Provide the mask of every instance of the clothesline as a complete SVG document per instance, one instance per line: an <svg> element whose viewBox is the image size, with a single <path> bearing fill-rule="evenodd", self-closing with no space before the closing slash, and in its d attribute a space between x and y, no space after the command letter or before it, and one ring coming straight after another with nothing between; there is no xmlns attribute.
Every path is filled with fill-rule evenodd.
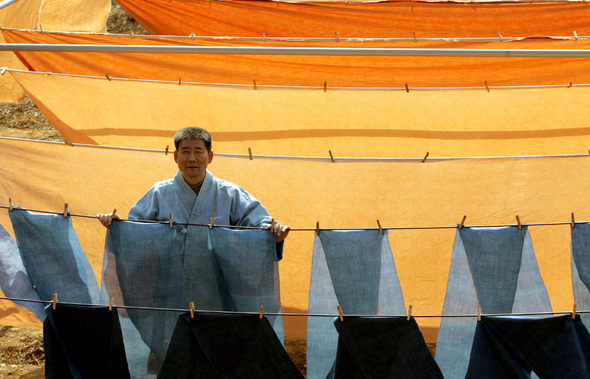
<svg viewBox="0 0 590 379"><path fill-rule="evenodd" d="M404 157L400 158L388 157L379 158L363 157L336 157L330 149L327 157L307 156L290 156L268 155L252 154L250 149L248 154L228 153L215 153L216 156L221 157L250 159L293 160L340 163L372 163L377 162L390 163L409 162L420 163L449 161L472 160L522 159L572 158L586 158L590 157L590 152L582 154L526 155L516 156L488 156L466 157L432 157L429 151L425 156L420 158L412 157ZM80 147L145 152L162 153L166 154L175 152L173 150L165 149L154 149L87 144L67 142L28 139L11 137L0 137L0 140L18 141L40 143L59 145L65 145L73 147Z"/></svg>
<svg viewBox="0 0 590 379"><path fill-rule="evenodd" d="M368 228L319 228L319 220L314 228L291 228L290 231L312 231L319 233L323 230L382 230L423 230L442 229L471 228L487 228L533 226L556 226L567 225L574 226L577 224L587 223L587 221L575 221L572 212L572 221L564 222L520 223L520 216L515 216L518 222L514 224L465 225L464 222L467 216L464 216L462 221L456 225L450 226L421 226L399 227L383 227L377 219L378 227ZM164 220L160 221L152 220L124 219L119 219L119 221L127 222L152 223L183 226L189 226L206 227L210 228L217 227L233 229L254 230L268 230L264 227L225 225L218 225L213 222L209 224L179 223L173 220ZM14 206L14 204L7 205L0 205L0 208L6 209L10 211L26 211L49 214L86 218L97 218L97 216L80 214L76 214L69 212L69 206L66 202L64 212L30 209Z"/></svg>
<svg viewBox="0 0 590 379"><path fill-rule="evenodd" d="M334 37L272 37L264 35L257 37L225 36L204 36L192 34L188 35L159 35L137 34L132 32L127 34L113 33L84 32L62 31L54 31L3 27L0 24L0 30L29 32L42 33L81 35L95 35L125 37L135 39L177 39L200 40L217 40L221 41L225 40L246 41L283 41L304 42L308 41L325 42L333 41L344 42L392 42L436 41L459 42L494 42L501 41L506 42L519 41L533 38L536 40L544 38L546 39L567 40L579 40L590 39L590 36L586 36L578 35L576 31L572 35L562 36L528 37L524 36L509 37L505 37L499 32L497 37L458 37L454 38L442 37L420 37L414 34L412 37L359 37L355 38L341 37L336 34Z"/></svg>
<svg viewBox="0 0 590 379"><path fill-rule="evenodd" d="M522 313L464 314L440 315L427 315L411 314L411 317L418 318L469 318L487 316L503 317L504 316L515 316L519 317L534 316L565 315L574 313L571 311L556 311L554 312L530 312ZM173 312L189 312L191 308L165 308L153 307L135 306L117 305L113 304L111 308L115 309L119 308L124 309ZM333 318L340 317L340 314L324 314L269 312L263 312L264 315L273 316L300 317L328 317ZM195 313L235 314L244 315L260 315L260 312L249 312L227 311L194 309ZM352 314L346 314L343 309L342 317L363 317L368 318L391 317L408 317L408 314L389 315L383 314L374 315ZM6 297L0 297L0 300L18 301L35 303L52 304L53 300L42 300L18 298ZM66 302L59 301L58 304L78 306L86 306L90 307L103 306L108 306L104 304L97 304ZM576 310L575 313L582 314L590 313L590 310Z"/></svg>

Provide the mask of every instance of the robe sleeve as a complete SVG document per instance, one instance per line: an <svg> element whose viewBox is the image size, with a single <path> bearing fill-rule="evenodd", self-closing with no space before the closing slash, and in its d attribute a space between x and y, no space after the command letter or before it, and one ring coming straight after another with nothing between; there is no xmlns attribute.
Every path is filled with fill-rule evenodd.
<svg viewBox="0 0 590 379"><path fill-rule="evenodd" d="M152 187L143 197L139 199L136 203L130 210L128 216L129 219L144 220L159 220L159 197L157 191Z"/></svg>

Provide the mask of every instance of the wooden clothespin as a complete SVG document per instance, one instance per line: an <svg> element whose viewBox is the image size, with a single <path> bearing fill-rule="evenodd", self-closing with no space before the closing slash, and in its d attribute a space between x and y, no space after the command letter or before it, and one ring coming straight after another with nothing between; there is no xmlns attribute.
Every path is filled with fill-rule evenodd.
<svg viewBox="0 0 590 379"><path fill-rule="evenodd" d="M477 309L478 313L477 318L478 321L481 321L482 309L480 304L478 304Z"/></svg>
<svg viewBox="0 0 590 379"><path fill-rule="evenodd" d="M194 314L195 306L194 302L190 302L189 305L190 316L192 320L194 318Z"/></svg>
<svg viewBox="0 0 590 379"><path fill-rule="evenodd" d="M251 160L253 160L253 157L252 150L249 146L248 148L248 152L250 161Z"/></svg>
<svg viewBox="0 0 590 379"><path fill-rule="evenodd" d="M337 307L337 308L339 316L339 318L341 322L344 321L342 308L339 304Z"/></svg>
<svg viewBox="0 0 590 379"><path fill-rule="evenodd" d="M320 226L319 228L320 224L318 220L316 223L316 229L315 231L318 236L319 236L320 232Z"/></svg>
<svg viewBox="0 0 590 379"><path fill-rule="evenodd" d="M63 217L66 218L70 215L70 211L69 204L67 203L65 203L64 208Z"/></svg>
<svg viewBox="0 0 590 379"><path fill-rule="evenodd" d="M195 36L194 30L191 30L191 34L189 36L191 39L195 39L196 35Z"/></svg>
<svg viewBox="0 0 590 379"><path fill-rule="evenodd" d="M169 225L172 230L174 222L173 215L171 212L169 215Z"/></svg>
<svg viewBox="0 0 590 379"><path fill-rule="evenodd" d="M379 219L377 219L377 222L379 230L381 234L384 234L384 232L381 224Z"/></svg>
<svg viewBox="0 0 590 379"><path fill-rule="evenodd" d="M412 316L412 305L409 305L407 315L407 320L410 321Z"/></svg>
<svg viewBox="0 0 590 379"><path fill-rule="evenodd" d="M214 223L216 216L214 215L212 215L211 220L209 225L209 229L212 229L214 225Z"/></svg>
<svg viewBox="0 0 590 379"><path fill-rule="evenodd" d="M424 163L428 157L429 156L429 152L427 152L422 160L422 163Z"/></svg>
<svg viewBox="0 0 590 379"><path fill-rule="evenodd" d="M131 31L130 34L130 38L134 38L135 36L135 35L134 31Z"/></svg>
<svg viewBox="0 0 590 379"><path fill-rule="evenodd" d="M568 88L571 88L573 86L573 82L571 80L568 85Z"/></svg>
<svg viewBox="0 0 590 379"><path fill-rule="evenodd" d="M165 149L165 155L168 155L169 149L169 145L167 145Z"/></svg>
<svg viewBox="0 0 590 379"><path fill-rule="evenodd" d="M327 81L324 81L324 88L323 89L325 93L327 90Z"/></svg>
<svg viewBox="0 0 590 379"><path fill-rule="evenodd" d="M109 296L109 304L108 308L110 312L111 310L112 312L113 300L112 296Z"/></svg>
<svg viewBox="0 0 590 379"><path fill-rule="evenodd" d="M415 43L417 40L417 36L415 30L413 33L413 39Z"/></svg>
<svg viewBox="0 0 590 379"><path fill-rule="evenodd" d="M253 89L256 90L257 88L257 86L256 79L253 79Z"/></svg>
<svg viewBox="0 0 590 379"><path fill-rule="evenodd" d="M573 32L573 33L575 40L578 40L578 35L575 29Z"/></svg>
<svg viewBox="0 0 590 379"><path fill-rule="evenodd" d="M571 227L572 229L575 228L575 219L573 211L571 214Z"/></svg>
<svg viewBox="0 0 590 379"><path fill-rule="evenodd" d="M489 87L487 79L485 82L484 80L485 89L486 87L487 92L490 92L490 88Z"/></svg>
<svg viewBox="0 0 590 379"><path fill-rule="evenodd" d="M4 75L8 69L8 67L3 67L1 71L0 70L0 75L4 76Z"/></svg>
<svg viewBox="0 0 590 379"><path fill-rule="evenodd" d="M181 85L182 83L181 78L179 78L178 81L178 85Z"/></svg>
<svg viewBox="0 0 590 379"><path fill-rule="evenodd" d="M501 32L499 30L498 34L500 42L501 41L503 41L503 37Z"/></svg>
<svg viewBox="0 0 590 379"><path fill-rule="evenodd" d="M9 196L9 211L12 212L14 207L12 199Z"/></svg>
<svg viewBox="0 0 590 379"><path fill-rule="evenodd" d="M264 30L262 33L262 40L265 41L266 41L266 38Z"/></svg>
<svg viewBox="0 0 590 379"><path fill-rule="evenodd" d="M107 74L105 74L106 80L107 78L110 82L112 80L110 76Z"/></svg>
<svg viewBox="0 0 590 379"><path fill-rule="evenodd" d="M40 29L40 33L43 34L44 32L44 30L41 24L39 25Z"/></svg>
<svg viewBox="0 0 590 379"><path fill-rule="evenodd" d="M339 42L339 38L337 30L335 33L335 42Z"/></svg>
<svg viewBox="0 0 590 379"><path fill-rule="evenodd" d="M264 307L262 304L260 307L259 319L262 319L264 315Z"/></svg>
<svg viewBox="0 0 590 379"><path fill-rule="evenodd" d="M271 218L270 231L274 234L275 234L274 230L274 226L275 222L274 217L272 220Z"/></svg>
<svg viewBox="0 0 590 379"><path fill-rule="evenodd" d="M521 221L519 215L516 215L517 224L520 231L521 229L522 231L522 226Z"/></svg>
<svg viewBox="0 0 590 379"><path fill-rule="evenodd" d="M407 82L405 82L405 88L407 93L411 92L410 91L409 87Z"/></svg>
<svg viewBox="0 0 590 379"><path fill-rule="evenodd" d="M573 303L572 314L572 319L575 319L576 317L576 312L577 306L576 302Z"/></svg>
<svg viewBox="0 0 590 379"><path fill-rule="evenodd" d="M459 226L459 229L461 229L465 226L464 225L466 219L466 215L464 215L462 220Z"/></svg>
<svg viewBox="0 0 590 379"><path fill-rule="evenodd" d="M331 150L329 150L330 160L331 158L332 163L335 163L335 159L333 154Z"/></svg>
<svg viewBox="0 0 590 379"><path fill-rule="evenodd" d="M56 308L57 303L58 299L58 297L57 293L55 293L53 294L52 305L52 309L55 310Z"/></svg>

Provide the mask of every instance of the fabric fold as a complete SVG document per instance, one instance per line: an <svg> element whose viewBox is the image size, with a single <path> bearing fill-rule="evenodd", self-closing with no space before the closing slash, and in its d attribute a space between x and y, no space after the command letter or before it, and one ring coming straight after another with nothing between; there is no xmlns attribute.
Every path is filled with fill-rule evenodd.
<svg viewBox="0 0 590 379"><path fill-rule="evenodd" d="M574 299L577 305L578 309L590 309L590 223L577 223L571 230L571 260L572 284ZM581 318L586 327L590 327L590 315L586 314L581 314Z"/></svg>

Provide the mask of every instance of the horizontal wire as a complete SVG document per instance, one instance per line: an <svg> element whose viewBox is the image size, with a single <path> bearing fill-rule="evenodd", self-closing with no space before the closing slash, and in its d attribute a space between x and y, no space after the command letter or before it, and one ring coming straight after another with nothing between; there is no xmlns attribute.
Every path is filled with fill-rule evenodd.
<svg viewBox="0 0 590 379"><path fill-rule="evenodd" d="M353 230L357 231L374 230L420 230L443 229L455 229L459 227L459 224L451 226L425 226L395 227L355 228L320 228L319 231L337 231L341 230L348 231ZM211 227L217 227L233 229L258 230L267 230L267 227L245 226L209 224L181 223L173 221L172 225L184 226ZM63 215L63 212L30 209L14 206L0 205L0 208L6 209L10 211L25 211L48 214ZM499 224L477 225L469 225L463 224L462 228L488 228L511 227L516 227L520 225L517 224ZM571 221L565 222L551 222L529 223L521 223L520 226L557 226L572 225ZM151 220L129 219L118 219L118 221L130 222L164 224L169 225L171 221L165 220ZM86 218L97 218L97 216L69 213L68 216ZM290 228L290 231L317 231L317 228ZM582 224L587 223L587 221L575 221L574 224Z"/></svg>
<svg viewBox="0 0 590 379"><path fill-rule="evenodd" d="M565 84L534 85L510 86L479 86L463 87L459 86L455 87L357 87L328 87L329 90L373 91L430 91L459 90L487 90L495 89L499 90L506 89L531 89L556 88L589 87L590 84L575 84L571 82ZM76 74L70 74L23 70L4 67L0 67L0 74L3 75L7 72L12 72L32 74L38 74L48 76L50 75L68 77L105 80L167 84L179 85L179 81L172 81L151 79L125 78L110 76L96 76ZM214 83L182 81L182 85L208 86L238 88L244 88L248 89L253 88L253 84L246 84ZM303 90L318 89L325 90L325 86L303 86L271 85L257 84L256 89L284 89ZM590 49L588 51L590 56Z"/></svg>
<svg viewBox="0 0 590 379"><path fill-rule="evenodd" d="M411 317L418 318L471 318L485 316L499 317L514 316L520 317L527 316L569 315L573 313L570 311L545 311L541 312L514 313L470 314L427 315L412 314ZM172 312L189 312L191 309L179 308L168 308L140 306L118 305L113 304L112 308ZM271 316L306 317L326 317L335 318L340 316L338 314L293 313L271 312L263 312L264 315ZM261 313L259 312L221 311L217 310L199 310L195 309L194 312L221 314L258 315ZM372 314L368 315L364 314L347 314L343 313L343 316L348 317L378 318L383 317L407 317L407 314L399 314L395 315L383 314ZM0 297L0 300L4 300L48 304L52 304L53 300L44 300L4 297ZM68 302L59 301L55 304L94 307L100 306L104 307L108 305L104 304L95 304ZM581 310L575 312L581 314L590 313L590 310Z"/></svg>

